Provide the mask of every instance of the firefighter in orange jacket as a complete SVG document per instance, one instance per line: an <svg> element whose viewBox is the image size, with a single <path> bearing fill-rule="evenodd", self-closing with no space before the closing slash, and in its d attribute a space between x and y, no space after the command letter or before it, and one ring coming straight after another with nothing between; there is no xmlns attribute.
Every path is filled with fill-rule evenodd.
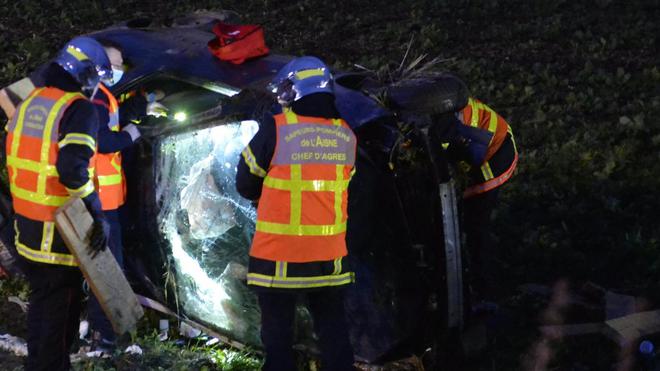
<svg viewBox="0 0 660 371"><path fill-rule="evenodd" d="M257 293L262 315L262 339L266 352L264 370L296 370L292 353L293 327L296 299L300 293L306 296L320 342L322 370L352 370L353 357L344 312L342 287L354 282L354 273L347 269L344 259L347 254L345 238L346 231L348 186L353 172L356 150L356 137L344 120L340 118L334 104L333 79L326 65L315 57L301 57L293 60L279 71L270 86L282 105L281 112L263 119L259 131L244 150L237 169L237 191L248 199L259 200L255 234L250 252L248 283Z"/></svg>
<svg viewBox="0 0 660 371"><path fill-rule="evenodd" d="M96 157L96 173L95 182L103 211L110 228L108 246L119 265L123 269L123 250L119 208L126 202L126 179L122 165L122 156L121 151L129 147L140 137L140 133L135 125L129 124L120 129L120 121L125 122L146 114L147 100L141 95L137 95L122 104L122 114L120 119L119 104L108 87L117 83L123 75L123 59L120 46L108 40L98 40L105 50L111 64L113 75L112 80L99 84L99 90L93 100L101 122L98 133L98 153ZM104 354L112 353L115 347L115 334L109 321L95 296L90 294L87 307L89 320L92 331L92 342L90 350Z"/></svg>
<svg viewBox="0 0 660 371"><path fill-rule="evenodd" d="M509 180L513 174L518 162L518 154L512 130L507 121L489 107L477 99L469 96L468 90L464 82L452 74L443 74L426 93L435 95L436 103L433 114L434 128L449 159L456 163L459 171L466 175L467 184L463 194L462 210L463 218L462 228L465 232L467 249L470 259L473 282L474 298L477 301L494 299L494 275L492 264L495 255L491 240L491 217L498 200L499 187Z"/></svg>
<svg viewBox="0 0 660 371"><path fill-rule="evenodd" d="M496 206L500 187L512 177L518 161L518 154L512 130L505 119L479 100L470 96L466 84L460 79L448 72L421 80L417 80L394 88L389 91L389 98L395 109L404 120L412 122L418 121L424 126L429 126L435 144L442 147L447 160L454 165L466 184L463 192L461 229L465 232L469 265L472 281L473 298L476 310L493 309L491 305L485 306L478 302L494 299L494 271L491 266L495 255L491 240L491 215Z"/></svg>
<svg viewBox="0 0 660 371"><path fill-rule="evenodd" d="M110 64L102 47L93 38L77 37L69 42L45 72L45 87L36 89L17 107L17 111L7 127L6 158L15 217L15 243L31 288L28 316L28 356L26 370L66 370L70 368L69 351L77 333L80 310L82 276L77 261L69 252L55 226L54 211L73 197L81 197L94 219L90 248L96 252L106 248L108 229L93 182L96 147L96 135L99 123L94 107L88 98L94 95L101 79L110 79L112 75Z"/></svg>

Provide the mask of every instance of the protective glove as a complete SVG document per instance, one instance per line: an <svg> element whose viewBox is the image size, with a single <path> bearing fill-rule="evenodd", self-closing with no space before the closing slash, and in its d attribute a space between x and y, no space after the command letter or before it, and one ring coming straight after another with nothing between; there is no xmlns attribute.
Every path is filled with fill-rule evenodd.
<svg viewBox="0 0 660 371"><path fill-rule="evenodd" d="M127 124L122 130L122 131L127 133L130 135L132 142L136 141L141 137L141 133L137 126L133 124Z"/></svg>
<svg viewBox="0 0 660 371"><path fill-rule="evenodd" d="M155 101L147 104L146 111L147 115L157 117L167 116L168 110L166 107L158 102Z"/></svg>
<svg viewBox="0 0 660 371"><path fill-rule="evenodd" d="M92 228L90 232L90 242L88 246L88 252L93 260L99 253L107 248L108 238L109 226L106 221L99 218L95 218L93 223Z"/></svg>
<svg viewBox="0 0 660 371"><path fill-rule="evenodd" d="M162 90L155 90L151 92L145 92L144 95L147 102L150 103L157 101L158 101L164 98L165 94Z"/></svg>

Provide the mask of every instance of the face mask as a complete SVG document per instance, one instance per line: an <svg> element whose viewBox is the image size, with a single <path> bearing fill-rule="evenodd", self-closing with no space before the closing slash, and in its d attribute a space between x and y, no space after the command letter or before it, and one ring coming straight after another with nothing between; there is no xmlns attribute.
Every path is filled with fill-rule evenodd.
<svg viewBox="0 0 660 371"><path fill-rule="evenodd" d="M111 86L115 85L116 83L120 81L123 76L124 71L122 70L116 69L114 68L112 69L113 73L113 77L111 81L107 83L106 84L106 85Z"/></svg>

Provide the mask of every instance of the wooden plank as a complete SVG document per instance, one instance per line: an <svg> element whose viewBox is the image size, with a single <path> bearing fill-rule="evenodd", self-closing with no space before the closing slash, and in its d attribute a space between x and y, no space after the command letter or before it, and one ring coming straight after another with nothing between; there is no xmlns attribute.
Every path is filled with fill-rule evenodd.
<svg viewBox="0 0 660 371"><path fill-rule="evenodd" d="M59 232L72 254L77 258L81 270L89 285L111 323L115 332L121 335L134 329L138 321L143 315L143 310L117 262L109 249L106 249L93 258L88 253L89 236L91 232L93 221L83 202L80 198L74 198L58 209L55 215L55 221Z"/></svg>
<svg viewBox="0 0 660 371"><path fill-rule="evenodd" d="M635 313L622 317L606 321L605 323L608 328L607 335L621 345L628 345L638 340L643 337L660 332L660 310Z"/></svg>
<svg viewBox="0 0 660 371"><path fill-rule="evenodd" d="M26 77L0 90L0 108L2 108L8 118L11 119L15 113L16 107L21 102L27 98L31 92L35 89L35 85L31 79Z"/></svg>
<svg viewBox="0 0 660 371"><path fill-rule="evenodd" d="M5 113L8 119L11 119L15 113L16 107L11 100L8 95L5 89L1 89L3 90L0 90L0 107Z"/></svg>
<svg viewBox="0 0 660 371"><path fill-rule="evenodd" d="M35 86L33 82L30 78L26 77L13 83L6 88L9 92L15 95L19 100L19 102L13 102L17 104L21 101L25 100L29 95L35 88Z"/></svg>

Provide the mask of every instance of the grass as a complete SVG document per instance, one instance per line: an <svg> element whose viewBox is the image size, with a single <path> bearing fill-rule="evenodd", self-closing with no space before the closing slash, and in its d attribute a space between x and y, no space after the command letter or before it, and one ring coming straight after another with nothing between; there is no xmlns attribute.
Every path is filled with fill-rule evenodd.
<svg viewBox="0 0 660 371"><path fill-rule="evenodd" d="M197 343L193 340L184 339L160 341L157 332L153 331L135 339L132 343L137 344L143 351L142 355L127 354L122 352L123 349L118 349L109 359L89 358L74 364L73 369L78 371L143 370L197 370L212 371L216 370L231 371L249 371L261 369L261 362L259 357L247 351L240 351L216 345L205 346L203 342Z"/></svg>
<svg viewBox="0 0 660 371"><path fill-rule="evenodd" d="M551 284L562 277L574 282L590 280L604 286L648 297L652 304L660 303L660 230L657 225L660 182L660 93L660 62L657 51L657 22L660 12L656 1L597 0L557 0L534 2L519 0L406 0L397 2L300 0L285 3L267 0L169 1L154 7L149 3L131 0L85 1L52 1L47 9L35 1L0 0L0 56L0 86L14 81L48 59L68 38L131 18L150 17L162 22L195 9L228 9L240 13L244 22L264 24L268 45L275 51L294 55L315 54L343 71L357 69L355 65L386 73L396 68L410 47L409 61L420 55L447 60L439 66L462 76L473 94L508 119L513 129L522 154L516 176L502 189L501 202L495 216L500 271L505 273L501 285L511 291L523 281ZM498 365L498 369L512 369L519 366L518 354L509 354L509 360ZM562 349L558 354L563 360L559 368L572 362ZM523 344L514 349L523 349L534 335L527 330ZM569 346L589 350L589 341ZM510 344L503 340L502 351Z"/></svg>

